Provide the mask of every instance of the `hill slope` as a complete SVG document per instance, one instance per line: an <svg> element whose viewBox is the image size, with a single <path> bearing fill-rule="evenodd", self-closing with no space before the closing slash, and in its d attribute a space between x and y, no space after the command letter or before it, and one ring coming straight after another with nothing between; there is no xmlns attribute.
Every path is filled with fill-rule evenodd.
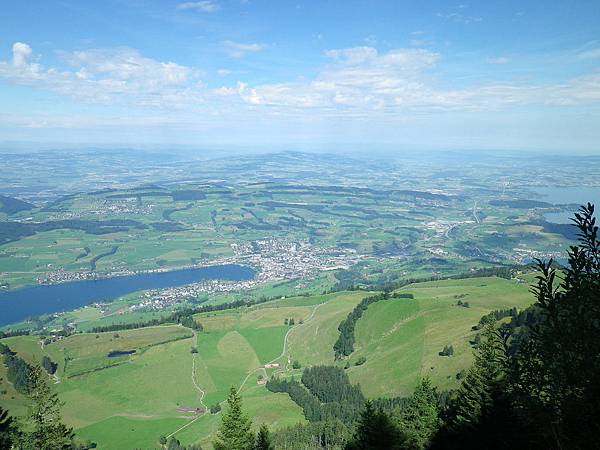
<svg viewBox="0 0 600 450"><path fill-rule="evenodd" d="M113 333L78 334L42 347L34 335L2 340L28 362L40 361L44 353L59 363L57 391L66 404L64 410L65 421L76 427L79 436L98 442L103 449L130 448L132 433L136 436L135 446L153 449L160 435L174 434L183 443L201 442L208 449L220 422L219 415L196 416L182 409L204 407L223 401L230 385L238 386L256 425L265 422L276 428L304 421L301 410L286 394L269 393L259 382L260 377L300 375L301 369L293 370L291 362L296 360L303 366L322 364L345 366L348 361L334 361L333 345L339 336L338 325L361 300L372 293L358 291L308 297L287 298L252 307L195 315L205 330L196 334L181 326L164 326ZM457 386L456 373L469 366L472 358L469 342L475 336L471 329L482 316L495 309L524 308L533 301L526 283L492 277L422 283L408 286L400 290L415 297L384 300L371 304L357 324L355 352L349 357L348 373L352 382L358 382L367 397L407 395L421 376L429 375L435 384L445 389ZM8 383L2 365L0 404L17 414L24 412L25 401ZM113 350L137 350L133 355L110 358L106 355ZM437 354L449 343L455 348L454 357L444 357ZM367 362L359 366L353 364L362 356ZM295 326L285 325L285 319L294 319ZM264 368L266 363L276 363L280 367ZM458 300L469 303L469 307L457 306ZM198 354L191 354L192 347L197 347Z"/></svg>

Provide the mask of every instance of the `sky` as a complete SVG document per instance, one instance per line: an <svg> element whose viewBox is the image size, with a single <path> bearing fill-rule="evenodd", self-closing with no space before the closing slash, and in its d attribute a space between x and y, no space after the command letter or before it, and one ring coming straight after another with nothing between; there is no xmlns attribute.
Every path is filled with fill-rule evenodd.
<svg viewBox="0 0 600 450"><path fill-rule="evenodd" d="M340 1L232 0L179 1L175 0L30 1L0 0L0 141L18 143L54 143L98 145L230 147L241 148L387 150L502 150L600 154L600 0L457 1L345 0Z"/></svg>

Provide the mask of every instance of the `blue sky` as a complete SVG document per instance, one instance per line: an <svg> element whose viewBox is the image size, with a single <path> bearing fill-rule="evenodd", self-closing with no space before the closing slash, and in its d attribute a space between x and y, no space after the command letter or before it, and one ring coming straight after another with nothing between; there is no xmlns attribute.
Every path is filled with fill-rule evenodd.
<svg viewBox="0 0 600 450"><path fill-rule="evenodd" d="M600 1L481 1L477 2L419 1L303 1L219 0L187 1L3 1L0 17L0 141L138 145L186 144L201 147L293 148L318 149L327 148L413 150L448 149L543 150L600 154Z"/></svg>

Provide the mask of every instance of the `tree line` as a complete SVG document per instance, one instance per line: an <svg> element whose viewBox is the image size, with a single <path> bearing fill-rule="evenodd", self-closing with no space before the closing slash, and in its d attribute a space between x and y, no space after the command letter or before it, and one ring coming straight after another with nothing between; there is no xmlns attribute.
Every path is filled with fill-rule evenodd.
<svg viewBox="0 0 600 450"><path fill-rule="evenodd" d="M30 391L31 366L21 358L6 345L0 342L0 352L3 356L3 362L7 369L7 378L13 385L16 391L23 394L28 394Z"/></svg>
<svg viewBox="0 0 600 450"><path fill-rule="evenodd" d="M579 245L569 247L568 266L560 272L549 262L536 261L539 273L531 290L537 300L533 307L512 317L510 324L488 323L485 327L471 367L446 408L435 410L432 402L426 402L414 411L419 439L409 439L412 428L392 414L366 407L359 420L353 440L347 445L347 449L395 449L418 448L445 449L597 449L600 432L600 298L600 245L593 206L589 204L580 209L573 220L578 232Z"/></svg>
<svg viewBox="0 0 600 450"><path fill-rule="evenodd" d="M364 405L365 400L359 386L351 384L346 373L341 368L329 366L315 366L304 369L300 382L294 379L282 379L273 377L267 381L266 388L272 392L285 392L289 394L291 399L301 407L307 420L312 422L336 420L349 424L355 420Z"/></svg>
<svg viewBox="0 0 600 450"><path fill-rule="evenodd" d="M181 324L187 327L201 331L203 327L193 319L194 315L202 313L214 312L238 308L246 306L247 307L271 301L279 297L267 297L263 296L255 300L236 300L231 302L219 304L204 305L196 307L189 307L178 310L168 315L146 321L123 323L115 323L108 325L95 327L90 330L91 333L110 332L119 331L142 328L167 324Z"/></svg>
<svg viewBox="0 0 600 450"><path fill-rule="evenodd" d="M391 294L387 290L385 292L364 298L348 315L347 318L342 321L338 327L340 334L333 347L336 359L341 359L350 355L354 350L355 336L354 334L356 323L362 316L370 304L391 298L413 298L413 294L407 293L395 293Z"/></svg>
<svg viewBox="0 0 600 450"><path fill-rule="evenodd" d="M421 277L416 277L397 280L391 280L383 276L375 280L363 279L359 272L353 272L352 269L340 272L335 275L338 281L330 291L335 292L343 290L377 290L390 292L401 288L411 284L427 282L458 279L477 278L496 276L500 278L511 279L517 271L529 271L534 268L530 265L511 265L509 266L502 266L482 268L475 270L452 275Z"/></svg>

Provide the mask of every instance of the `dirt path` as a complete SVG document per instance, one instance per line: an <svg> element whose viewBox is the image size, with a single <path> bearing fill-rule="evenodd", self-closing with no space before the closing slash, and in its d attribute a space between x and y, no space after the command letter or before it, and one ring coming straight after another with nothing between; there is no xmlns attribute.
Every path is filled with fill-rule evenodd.
<svg viewBox="0 0 600 450"><path fill-rule="evenodd" d="M268 364L272 363L286 356L288 349L288 339L291 332L305 325L313 319L317 310L327 302L323 302L314 307L309 317L302 323L290 328L284 336L283 348L282 352L279 356L267 363ZM197 383L195 375L195 364L197 354L192 354L192 381L195 388L200 394L200 403L208 412L208 409L203 401L205 394L205 392ZM253 373L262 370L266 379L267 373L263 365L249 371L237 390L238 394L239 394L250 377ZM191 425L205 415L201 414L194 418L190 421L170 434L165 437L168 439ZM282 373L289 370L290 358L288 354L287 362L285 367L275 372L275 374ZM196 332L194 331L193 339L196 340Z"/></svg>
<svg viewBox="0 0 600 450"><path fill-rule="evenodd" d="M196 361L197 353L192 353L192 371L191 376L193 385L200 394L200 404L207 412L208 408L204 403L203 400L205 396L205 392L198 384L196 380ZM193 338L195 343L197 343L197 335L195 331L194 332Z"/></svg>
<svg viewBox="0 0 600 450"><path fill-rule="evenodd" d="M177 433L186 428L192 424L207 413L208 409L203 400L205 396L205 392L198 384L196 380L196 361L197 353L192 353L192 364L191 377L194 388L199 392L200 396L200 405L204 408L205 412L202 414L200 414L184 425L170 434L166 436L167 439L173 436ZM196 331L193 331L193 343L196 344L197 342L197 335Z"/></svg>
<svg viewBox="0 0 600 450"><path fill-rule="evenodd" d="M265 364L270 364L275 362L285 357L288 352L288 342L290 334L295 330L305 325L313 319L315 315L317 310L327 302L323 302L315 306L312 311L308 318L301 324L291 327L287 332L284 337L283 348L281 354L272 360ZM262 369L264 371L265 377L268 377L263 365L250 371L245 378L238 389L238 394L241 390L250 376L258 370ZM287 354L287 361L285 362L285 366L274 372L274 374L277 374L285 372L289 370L290 360L290 356L291 355Z"/></svg>

